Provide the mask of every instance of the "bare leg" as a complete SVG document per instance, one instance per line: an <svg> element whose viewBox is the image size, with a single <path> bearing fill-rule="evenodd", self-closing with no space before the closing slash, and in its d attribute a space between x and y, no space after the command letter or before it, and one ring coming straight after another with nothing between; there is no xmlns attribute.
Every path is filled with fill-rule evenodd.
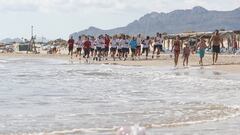
<svg viewBox="0 0 240 135"><path fill-rule="evenodd" d="M185 68L185 63L186 59L184 56L183 65Z"/></svg>
<svg viewBox="0 0 240 135"><path fill-rule="evenodd" d="M218 57L218 53L216 53L215 63L217 63Z"/></svg>
<svg viewBox="0 0 240 135"><path fill-rule="evenodd" d="M213 58L212 56L213 63L212 63L214 66L215 62L215 53L213 53Z"/></svg>
<svg viewBox="0 0 240 135"><path fill-rule="evenodd" d="M177 53L176 56L176 65L177 67L179 57L179 53Z"/></svg>
<svg viewBox="0 0 240 135"><path fill-rule="evenodd" d="M175 52L174 57L175 68L177 65L177 54Z"/></svg>
<svg viewBox="0 0 240 135"><path fill-rule="evenodd" d="M153 54L152 55L152 59L154 59L154 55L156 50L156 47L154 47Z"/></svg>

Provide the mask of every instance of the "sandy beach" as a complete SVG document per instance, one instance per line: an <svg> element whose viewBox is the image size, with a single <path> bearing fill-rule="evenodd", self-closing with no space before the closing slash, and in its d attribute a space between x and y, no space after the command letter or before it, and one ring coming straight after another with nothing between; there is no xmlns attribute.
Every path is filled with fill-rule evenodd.
<svg viewBox="0 0 240 135"><path fill-rule="evenodd" d="M149 57L148 61L143 58L139 60L133 60L135 61L129 59L125 61L119 60L113 61L112 58L108 58L108 60L104 61L90 61L90 63L99 64L110 64L114 65L135 66L147 66L164 67L168 67L170 68L174 66L173 59L169 54L161 54L161 57L157 59L152 59ZM238 55L224 55L226 54L219 55L219 57L218 61L216 65L212 65L212 56L211 54L207 54L204 59L204 67L210 67L214 70L217 70L232 73L240 73L240 56ZM1 55L0 53L0 58L7 58L5 57L12 58L18 58L16 57L25 58L38 58L55 59L66 60L70 60L74 62L79 62L79 59L75 57L72 59L69 58L71 57L65 54L54 54L56 55L50 54L35 54L15 53L2 53ZM191 54L189 60L189 67L197 67L199 66L198 62L198 58L195 54ZM182 63L183 59L181 58L180 57L178 68L183 68ZM81 63L83 63L86 61L82 58Z"/></svg>

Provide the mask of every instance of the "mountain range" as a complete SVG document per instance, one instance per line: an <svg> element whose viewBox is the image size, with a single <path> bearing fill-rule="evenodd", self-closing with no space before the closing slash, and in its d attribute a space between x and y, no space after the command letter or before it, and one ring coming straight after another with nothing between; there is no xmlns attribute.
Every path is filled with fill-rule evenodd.
<svg viewBox="0 0 240 135"><path fill-rule="evenodd" d="M23 40L25 39L15 38L4 38L6 39L2 39L0 42L7 44L16 42L17 43L25 41ZM35 42L40 42L47 43L49 40L47 38L43 37L37 37L35 40Z"/></svg>
<svg viewBox="0 0 240 135"><path fill-rule="evenodd" d="M236 30L240 30L240 8L230 11L222 11L208 10L202 7L198 6L191 9L181 10L177 10L167 13L161 13L155 12L149 13L140 18L141 19L136 20L124 27L120 27L112 29L107 30L103 30L92 26L85 30L77 32L70 35L76 38L80 35L92 35L96 36L102 34L107 34L112 35L122 33L131 35L134 34L142 33L146 35L153 35L157 32L175 33L199 31L203 32L204 31L214 31L215 29Z"/></svg>

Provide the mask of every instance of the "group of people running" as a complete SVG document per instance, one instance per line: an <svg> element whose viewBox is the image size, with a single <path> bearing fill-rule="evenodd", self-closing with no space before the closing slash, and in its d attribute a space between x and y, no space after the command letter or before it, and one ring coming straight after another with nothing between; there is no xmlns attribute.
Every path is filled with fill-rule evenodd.
<svg viewBox="0 0 240 135"><path fill-rule="evenodd" d="M96 38L93 36L79 36L78 40L76 41L75 41L72 36L68 41L69 56L70 54L72 59L73 56L74 46L76 46L76 57L79 57L80 60L81 58L82 50L84 53L83 58L89 59L88 58L92 57L95 61L107 60L110 52L110 54L114 61L118 58L120 60L124 60L125 62L129 56L130 53L131 55L131 59L134 60L138 58L139 59L144 52L147 60L150 49L150 47L153 47L154 49L153 53L152 58L154 58L156 52L156 57L159 57L162 50L163 44L163 38L161 33L157 33L155 38L151 40L149 36L148 36L144 38L141 34L132 37L123 34L119 36L116 35L112 37L106 34L107 35L101 35Z"/></svg>
<svg viewBox="0 0 240 135"><path fill-rule="evenodd" d="M141 55L145 54L145 59L148 59L149 51L150 53L150 48L153 48L152 59L160 57L160 52L163 51L163 45L164 39L161 33L157 33L155 37L148 36L144 37L140 34L136 36L131 37L123 34L119 36L116 35L112 37L108 35L101 35L96 38L92 36L79 36L79 39L75 42L72 36L68 41L68 45L69 53L72 59L74 52L73 54L74 46L76 46L76 57L81 58L82 50L84 53L83 58L88 59L91 57L96 61L107 60L110 52L110 54L114 61L117 59L126 61L130 53L132 60L139 59ZM199 55L199 64L203 66L203 60L205 53L205 48L211 48L213 53L213 65L217 62L221 47L223 47L223 39L218 30L216 30L212 36L210 40L209 46L207 46L206 41L201 36L198 40L195 46L197 54ZM184 47L182 47L182 41L178 35L172 43L172 47L171 52L175 53L174 54L174 63L176 67L178 64L179 57L181 50L183 55L183 66L188 66L188 62L190 54L192 51L190 45L189 47L189 42L184 43Z"/></svg>

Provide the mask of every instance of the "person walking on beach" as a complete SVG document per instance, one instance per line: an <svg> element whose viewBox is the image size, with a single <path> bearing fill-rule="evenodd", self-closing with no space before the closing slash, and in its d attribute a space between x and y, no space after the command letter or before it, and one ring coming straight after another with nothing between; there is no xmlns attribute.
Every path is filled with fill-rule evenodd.
<svg viewBox="0 0 240 135"><path fill-rule="evenodd" d="M77 47L76 56L77 58L78 56L80 61L81 59L82 46L83 44L82 39L80 35L79 38L77 42L76 43Z"/></svg>
<svg viewBox="0 0 240 135"><path fill-rule="evenodd" d="M178 61L180 53L181 45L180 37L179 34L176 38L176 39L173 43L171 52L174 51L174 58L175 68L178 64Z"/></svg>
<svg viewBox="0 0 240 135"><path fill-rule="evenodd" d="M184 68L186 66L188 66L189 57L190 55L190 51L191 51L189 46L188 43L185 43L185 47L183 49L183 55L184 61L183 59L183 64Z"/></svg>
<svg viewBox="0 0 240 135"><path fill-rule="evenodd" d="M88 59L90 55L91 43L89 39L89 37L85 37L86 40L84 41L83 46L84 52L84 56L83 56L86 60L87 62L87 58Z"/></svg>
<svg viewBox="0 0 240 135"><path fill-rule="evenodd" d="M152 59L154 59L154 55L157 50L157 57L160 57L160 52L162 51L162 47L163 41L162 34L161 33L157 33L155 39L154 40L155 42L153 48L154 48L152 56Z"/></svg>
<svg viewBox="0 0 240 135"><path fill-rule="evenodd" d="M237 38L236 34L233 34L233 42L232 40L233 44L232 42L233 46L233 53L235 54L237 51L238 47Z"/></svg>
<svg viewBox="0 0 240 135"><path fill-rule="evenodd" d="M205 53L205 49L207 48L206 41L202 38L201 38L199 43L198 41L197 47L200 60L199 58L199 63L202 67L203 65L203 60Z"/></svg>
<svg viewBox="0 0 240 135"><path fill-rule="evenodd" d="M212 62L213 66L216 62L217 64L218 56L219 52L220 54L220 45L221 43L222 47L224 47L223 44L223 40L221 36L220 35L218 30L216 30L214 34L212 36L210 40L210 46L212 49L213 55L212 60L213 58L213 64Z"/></svg>
<svg viewBox="0 0 240 135"><path fill-rule="evenodd" d="M142 42L143 50L142 48L142 53L145 53L146 55L146 61L148 58L148 54L150 50L150 46L152 43L149 36L147 36L146 39L145 38Z"/></svg>
<svg viewBox="0 0 240 135"><path fill-rule="evenodd" d="M135 37L133 35L132 39L129 44L130 44L131 48L131 55L133 61L134 59L136 56L136 55L137 41Z"/></svg>
<svg viewBox="0 0 240 135"><path fill-rule="evenodd" d="M71 55L71 59L72 59L74 46L75 41L74 40L72 35L68 41L68 52L69 50L68 55Z"/></svg>

